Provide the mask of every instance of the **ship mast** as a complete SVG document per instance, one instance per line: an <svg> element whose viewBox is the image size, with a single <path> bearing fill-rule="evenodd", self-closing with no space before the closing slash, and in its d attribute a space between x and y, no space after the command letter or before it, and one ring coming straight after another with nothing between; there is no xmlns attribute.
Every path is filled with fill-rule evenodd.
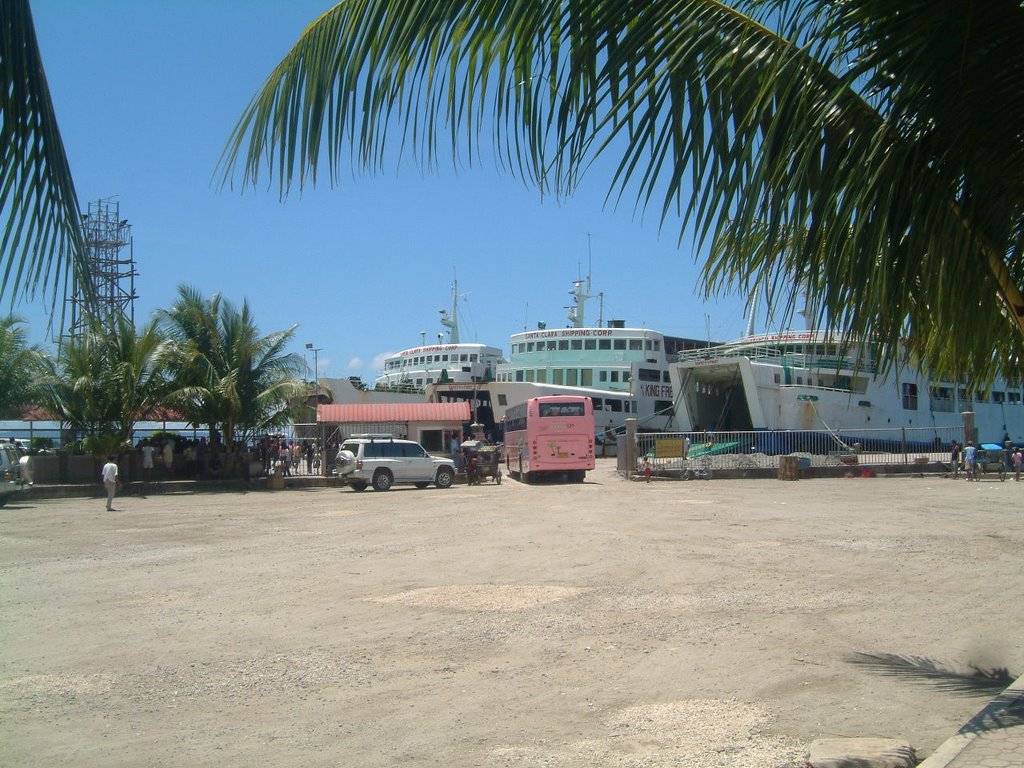
<svg viewBox="0 0 1024 768"><path fill-rule="evenodd" d="M457 312L458 286L456 278L452 285L452 307L450 315L445 309L438 310L441 316L440 322L442 326L448 329L450 343L455 344L459 344L459 336Z"/></svg>
<svg viewBox="0 0 1024 768"><path fill-rule="evenodd" d="M588 274L586 280L580 279L573 282L573 290L569 292L573 299L573 304L568 307L568 318L573 328L580 328L585 327L585 302L594 296L590 293L591 287L591 264L588 262ZM588 235L588 258L592 260L592 256L589 253L589 233Z"/></svg>

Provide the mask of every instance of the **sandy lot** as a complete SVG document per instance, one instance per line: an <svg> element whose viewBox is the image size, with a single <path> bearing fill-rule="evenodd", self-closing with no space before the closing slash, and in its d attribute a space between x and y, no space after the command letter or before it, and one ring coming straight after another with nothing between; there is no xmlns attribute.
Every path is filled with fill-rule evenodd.
<svg viewBox="0 0 1024 768"><path fill-rule="evenodd" d="M1024 483L969 483L939 478L700 481L629 483L616 476L609 460L581 486L525 486L517 483L380 493L333 489L166 495L118 499L116 512L105 512L102 498L13 503L0 512L0 764L7 766L699 766L799 766L812 739L828 736L904 737L926 756L991 698L851 663L854 654L890 654L939 667L939 680L972 664L1024 673L1024 568Z"/></svg>

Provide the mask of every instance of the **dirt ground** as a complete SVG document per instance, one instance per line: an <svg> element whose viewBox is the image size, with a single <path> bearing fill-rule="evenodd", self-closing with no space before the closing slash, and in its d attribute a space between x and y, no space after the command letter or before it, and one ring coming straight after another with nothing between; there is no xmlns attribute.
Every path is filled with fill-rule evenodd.
<svg viewBox="0 0 1024 768"><path fill-rule="evenodd" d="M994 695L955 691L955 673L976 665L1024 673L1024 568L1024 483L918 478L626 482L607 460L581 486L504 484L378 493L324 488L273 492L172 494L121 498L108 513L101 498L12 503L0 511L0 760L3 766L687 766L800 766L812 739L831 736L886 736L906 739L925 757ZM853 661L884 658L918 671L932 667L932 682Z"/></svg>

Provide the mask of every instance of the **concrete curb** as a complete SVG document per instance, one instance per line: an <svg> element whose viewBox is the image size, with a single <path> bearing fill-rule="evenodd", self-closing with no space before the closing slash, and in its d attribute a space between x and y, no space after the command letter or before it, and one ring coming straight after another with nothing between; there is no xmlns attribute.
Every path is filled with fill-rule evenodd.
<svg viewBox="0 0 1024 768"><path fill-rule="evenodd" d="M982 765L988 768L1007 768L1024 765L1024 676L1022 676L981 710L952 737L948 739L925 760L917 768L971 768Z"/></svg>

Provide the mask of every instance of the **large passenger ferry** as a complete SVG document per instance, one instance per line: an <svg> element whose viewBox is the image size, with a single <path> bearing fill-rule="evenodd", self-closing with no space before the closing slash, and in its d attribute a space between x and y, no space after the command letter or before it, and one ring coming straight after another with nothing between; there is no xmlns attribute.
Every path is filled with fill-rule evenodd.
<svg viewBox="0 0 1024 768"><path fill-rule="evenodd" d="M430 401L443 402L463 399L471 401L475 419L494 435L498 433L507 408L535 397L557 395L582 395L592 398L597 430L620 429L627 418L636 418L641 430L662 431L677 428L673 416L673 387L669 377L669 364L676 360L680 351L705 346L709 342L668 336L646 328L627 327L624 321L612 320L605 324L602 318L593 327L585 323L585 302L592 297L589 279L574 281L568 327L550 329L541 324L538 329L512 334L508 361L498 365L494 381L436 383L427 388Z"/></svg>
<svg viewBox="0 0 1024 768"><path fill-rule="evenodd" d="M739 340L681 353L670 369L676 417L682 430L826 430L856 437L859 431L880 428L945 428L962 426L962 412L972 411L981 443L1024 442L1024 403L1021 382L998 381L985 390L972 391L963 383L933 380L914 368L904 367L881 374L870 345L816 330L745 336Z"/></svg>
<svg viewBox="0 0 1024 768"><path fill-rule="evenodd" d="M460 342L458 320L458 283L454 280L452 290L452 306L450 314L445 310L439 310L441 316L440 323L447 331L439 332L437 344L424 344L406 349L385 358L383 372L375 379L374 390L383 391L423 393L426 387L436 382L465 382L494 380L498 366L504 361L501 348L475 343Z"/></svg>

